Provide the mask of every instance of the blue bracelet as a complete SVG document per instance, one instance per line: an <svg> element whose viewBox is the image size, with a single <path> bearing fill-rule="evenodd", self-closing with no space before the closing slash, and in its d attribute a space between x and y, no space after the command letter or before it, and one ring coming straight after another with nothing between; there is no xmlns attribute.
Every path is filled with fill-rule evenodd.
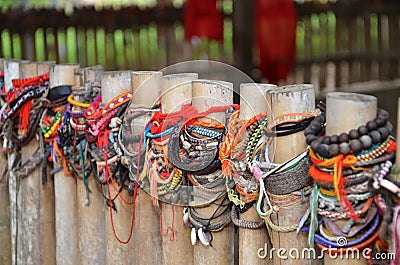
<svg viewBox="0 0 400 265"><path fill-rule="evenodd" d="M146 137L149 138L153 139L156 138L160 138L168 135L171 134L174 128L175 127L172 127L162 132L157 134L153 134L149 132L147 132Z"/></svg>
<svg viewBox="0 0 400 265"><path fill-rule="evenodd" d="M202 127L198 126L189 126L188 129L191 132L201 135L206 136L210 138L216 138L222 135L221 134L221 133Z"/></svg>

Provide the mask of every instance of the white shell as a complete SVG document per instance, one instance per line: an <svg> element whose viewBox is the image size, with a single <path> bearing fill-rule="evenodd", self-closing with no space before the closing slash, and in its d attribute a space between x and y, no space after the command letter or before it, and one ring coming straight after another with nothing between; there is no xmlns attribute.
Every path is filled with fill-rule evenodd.
<svg viewBox="0 0 400 265"><path fill-rule="evenodd" d="M211 241L211 236L210 232L204 232L202 228L201 227L198 231L198 236L201 243L206 246L209 246Z"/></svg>
<svg viewBox="0 0 400 265"><path fill-rule="evenodd" d="M183 211L183 220L184 224L185 224L187 225L189 221L189 216L188 209L185 207Z"/></svg>
<svg viewBox="0 0 400 265"><path fill-rule="evenodd" d="M197 240L197 236L196 229L193 227L191 231L191 241L192 245L195 245Z"/></svg>

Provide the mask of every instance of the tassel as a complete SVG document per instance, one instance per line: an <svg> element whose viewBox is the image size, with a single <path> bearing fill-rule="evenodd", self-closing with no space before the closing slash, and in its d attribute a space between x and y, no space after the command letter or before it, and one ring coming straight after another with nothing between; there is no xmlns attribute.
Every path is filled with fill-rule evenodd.
<svg viewBox="0 0 400 265"><path fill-rule="evenodd" d="M342 209L349 212L352 219L358 221L359 217L352 206L347 196L347 193L344 185L343 174L342 172L344 165L351 165L355 163L356 161L354 156L349 155L341 159L339 157L338 161L334 164L334 187Z"/></svg>
<svg viewBox="0 0 400 265"><path fill-rule="evenodd" d="M314 184L311 195L310 200L310 229L308 237L308 243L310 247L310 248L314 248L314 239L315 233L318 227L317 211L318 209L318 196L319 190L318 185Z"/></svg>
<svg viewBox="0 0 400 265"><path fill-rule="evenodd" d="M18 127L19 129L23 134L26 138L27 128L29 125L29 121L31 108L33 103L33 100L29 100L20 108L19 119L19 125Z"/></svg>

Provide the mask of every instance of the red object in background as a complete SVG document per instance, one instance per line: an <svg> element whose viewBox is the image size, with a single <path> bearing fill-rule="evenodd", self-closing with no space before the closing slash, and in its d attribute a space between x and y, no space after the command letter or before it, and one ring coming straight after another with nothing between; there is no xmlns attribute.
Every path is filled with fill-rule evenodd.
<svg viewBox="0 0 400 265"><path fill-rule="evenodd" d="M190 40L195 36L202 37L219 41L223 41L223 17L221 13L217 8L216 4L217 0L187 0L184 7L184 15L183 15L185 34L185 39Z"/></svg>
<svg viewBox="0 0 400 265"><path fill-rule="evenodd" d="M294 62L296 54L296 34L297 16L293 0L256 0L256 4L255 8L256 12L256 37L259 50L260 64L260 69L263 77L267 78L269 83L277 84L281 80L285 80Z"/></svg>

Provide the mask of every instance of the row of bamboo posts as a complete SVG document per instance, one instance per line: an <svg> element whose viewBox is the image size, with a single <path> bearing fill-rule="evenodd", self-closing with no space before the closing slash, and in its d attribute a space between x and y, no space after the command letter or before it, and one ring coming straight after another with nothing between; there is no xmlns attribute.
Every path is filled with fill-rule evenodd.
<svg viewBox="0 0 400 265"><path fill-rule="evenodd" d="M105 205L101 190L93 176L88 177L91 192L87 193L83 182L77 178L66 177L61 170L42 184L39 167L26 179L18 179L11 173L20 154L23 161L33 154L40 143L34 138L27 146L0 157L1 172L0 181L0 239L2 243L0 250L0 264L188 264L304 264L309 261L295 259L263 258L259 256L261 248L307 248L307 237L301 234L273 232L271 240L265 228L254 230L239 228L236 234L232 223L214 235L211 248L200 244L192 246L190 239L190 229L183 223L182 216L183 207L160 202L160 207L154 207L147 193L142 190L138 192L135 208L115 200L117 211L113 213L116 233L121 241L130 241L125 245L117 241L111 226L109 209ZM103 72L101 66L80 68L78 64L56 64L52 62L32 62L7 59L0 62L0 71L4 71L6 91L10 89L11 80L31 77L50 72L50 88L61 85L82 85L88 82L100 83L103 104L124 92L133 91L134 104L151 106L161 98L163 114L179 110L182 104L190 103L201 112L212 106L233 104L233 83L200 79L198 73L184 73L165 75L161 72L139 71L123 71ZM241 84L240 95L241 119L248 119L258 113L266 111L275 115L297 112L306 112L315 109L315 96L313 86L304 84L282 87L266 84L248 84ZM328 123L327 133L332 134L348 130L373 118L376 112L376 98L363 95L351 96L344 94L331 94L327 101L327 119L341 121ZM274 162L281 163L306 149L304 135L300 132L278 139L274 144ZM306 211L308 205L306 201L295 207L282 208L273 221L279 225L292 224ZM170 241L170 235L162 237L160 233L160 216L165 224L161 229L166 230L167 224L174 224L174 241ZM133 133L140 133L150 116L144 116L132 123ZM242 218L251 220L260 220L258 215L252 207ZM224 114L211 114L203 120L215 119L223 123L225 118ZM324 264L339 264L340 260L325 259ZM210 206L199 210L205 213L212 213L215 209ZM351 260L349 264L365 264L364 260ZM133 199L127 191L123 191L123 196ZM322 264L322 260L315 260L313 264ZM134 217L134 229L129 230Z"/></svg>

